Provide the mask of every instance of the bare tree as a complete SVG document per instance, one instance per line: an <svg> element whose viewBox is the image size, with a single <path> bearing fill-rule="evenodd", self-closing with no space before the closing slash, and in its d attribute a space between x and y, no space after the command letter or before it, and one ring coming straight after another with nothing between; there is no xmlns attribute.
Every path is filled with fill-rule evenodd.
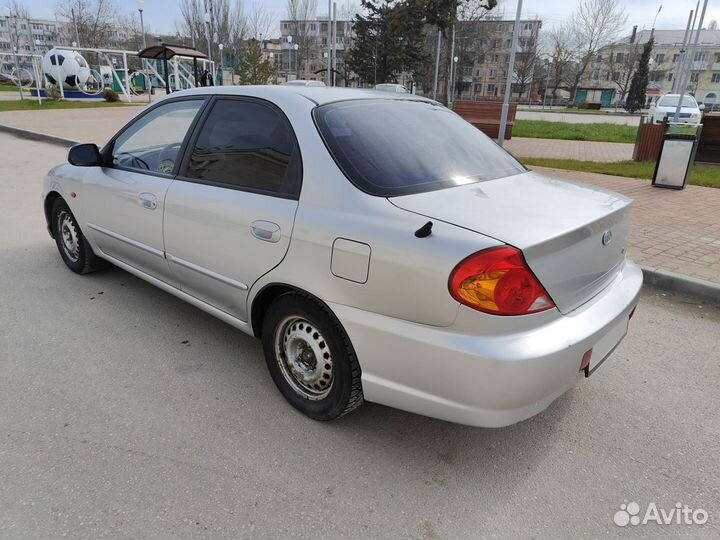
<svg viewBox="0 0 720 540"><path fill-rule="evenodd" d="M623 50L615 52L612 48L608 52L608 57L606 78L614 83L621 97L620 99L624 100L629 91L633 76L637 68L642 51L638 47L637 41L632 49Z"/></svg>
<svg viewBox="0 0 720 540"><path fill-rule="evenodd" d="M68 23L66 27L71 41L78 41L78 45L84 47L106 47L116 44L117 40L114 30L118 19L118 9L112 0L60 0L56 6L56 17Z"/></svg>
<svg viewBox="0 0 720 540"><path fill-rule="evenodd" d="M17 0L13 0L8 6L14 20L8 22L9 25L11 50L17 50L19 54L21 52L21 42L30 42L30 48L34 50L34 42L30 28L30 25L26 25L28 30L24 33L21 28L21 19L24 23L30 16L28 8L23 4Z"/></svg>
<svg viewBox="0 0 720 540"><path fill-rule="evenodd" d="M267 39L272 31L276 23L275 13L262 4L255 4L246 17L247 37L258 39Z"/></svg>
<svg viewBox="0 0 720 540"><path fill-rule="evenodd" d="M308 69L312 52L314 39L310 34L310 25L309 21L315 18L317 7L317 0L287 0L287 18L290 23L290 34L293 39L292 44L299 46L296 52L298 61L298 70L304 73L303 78L309 78Z"/></svg>
<svg viewBox="0 0 720 540"><path fill-rule="evenodd" d="M557 92L567 79L569 67L573 60L573 48L570 36L566 28L560 27L550 31L548 43L548 54L550 61L550 67L549 65L552 93L553 99L557 99Z"/></svg>
<svg viewBox="0 0 720 540"><path fill-rule="evenodd" d="M539 29L539 25L534 25L532 35L519 38L520 49L517 53L515 62L514 71L513 90L518 91L518 100L520 100L523 94L533 82L536 72L540 66L540 61L537 30Z"/></svg>
<svg viewBox="0 0 720 540"><path fill-rule="evenodd" d="M568 66L567 81L571 93L570 100L574 103L579 84L599 50L615 40L622 30L627 19L624 9L621 7L620 0L581 0L565 28L565 32L571 37L573 57Z"/></svg>

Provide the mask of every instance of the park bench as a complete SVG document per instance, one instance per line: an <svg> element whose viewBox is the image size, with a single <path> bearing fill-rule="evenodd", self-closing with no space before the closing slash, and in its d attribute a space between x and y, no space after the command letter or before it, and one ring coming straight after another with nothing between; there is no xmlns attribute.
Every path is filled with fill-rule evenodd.
<svg viewBox="0 0 720 540"><path fill-rule="evenodd" d="M499 135L499 129L502 107L502 102L498 101L476 101L461 100L453 102L453 110L464 119L493 139L497 139ZM517 107L517 103L509 103L507 122L505 132L505 140L511 139L512 133L512 129L516 114Z"/></svg>

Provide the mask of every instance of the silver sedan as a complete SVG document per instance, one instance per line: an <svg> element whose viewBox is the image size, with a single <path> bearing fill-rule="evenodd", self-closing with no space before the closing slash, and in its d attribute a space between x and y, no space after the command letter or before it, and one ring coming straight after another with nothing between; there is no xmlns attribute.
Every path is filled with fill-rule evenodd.
<svg viewBox="0 0 720 540"><path fill-rule="evenodd" d="M42 191L48 228L67 267L81 275L111 263L262 340L268 369L281 394L295 407L313 419L330 421L370 401L454 422L491 427L511 424L540 412L583 377L591 375L625 336L642 284L642 271L625 257L631 200L614 192L549 178L528 170L479 131L437 102L413 96L331 88L267 86L205 88L178 92L148 107L115 135L102 149L88 143L71 148L68 161L49 172Z"/></svg>

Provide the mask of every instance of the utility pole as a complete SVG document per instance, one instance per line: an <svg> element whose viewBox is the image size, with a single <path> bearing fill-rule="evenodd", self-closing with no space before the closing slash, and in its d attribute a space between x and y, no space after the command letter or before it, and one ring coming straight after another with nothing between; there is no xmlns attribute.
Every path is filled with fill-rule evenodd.
<svg viewBox="0 0 720 540"><path fill-rule="evenodd" d="M688 62L687 77L690 77L692 73L692 62L694 62L694 58L697 48L708 2L708 0L704 0L702 12L696 28L696 33L692 48L690 50L688 57ZM682 75L681 86L679 93L680 94L677 106L675 111L674 118L675 124L679 120L682 104L685 94L685 89L687 85L686 76Z"/></svg>
<svg viewBox="0 0 720 540"><path fill-rule="evenodd" d="M331 69L331 85L335 86L336 82L335 78L336 60L337 50L336 46L337 36L337 23L336 2L333 2L332 11L333 18L332 27L332 56L330 65Z"/></svg>
<svg viewBox="0 0 720 540"><path fill-rule="evenodd" d="M511 45L511 51L508 68L506 86L501 115L498 138L498 145L502 147L504 142L505 129L507 124L507 119L509 107L509 101L512 88L512 82L514 71L514 67L518 37L520 30L520 21L522 9L522 0L518 0L517 10L516 15Z"/></svg>
<svg viewBox="0 0 720 540"><path fill-rule="evenodd" d="M671 93L676 93L678 83L678 79L682 76L682 69L684 65L686 52L687 50L689 39L689 35L693 18L693 10L690 10L689 16L685 34L683 40L683 45L680 51L680 54L673 78L672 84Z"/></svg>
<svg viewBox="0 0 720 540"><path fill-rule="evenodd" d="M79 39L79 35L77 21L74 8L71 8L71 14L73 22L75 32L76 36L76 42L78 47L80 47L81 43ZM142 18L142 13L141 16Z"/></svg>
<svg viewBox="0 0 720 540"><path fill-rule="evenodd" d="M438 35L436 55L435 69L434 82L433 95L433 99L436 100L437 98L439 73L440 53L442 37L442 32L438 29Z"/></svg>
<svg viewBox="0 0 720 540"><path fill-rule="evenodd" d="M447 88L447 103L449 107L452 102L452 89L454 73L454 66L455 34L455 24L453 24L452 29L451 45L451 49L449 61L449 74Z"/></svg>
<svg viewBox="0 0 720 540"><path fill-rule="evenodd" d="M332 86L331 71L332 47L331 39L332 37L331 20L332 4L332 0L328 0L328 7L327 30L327 55L328 63L326 77L326 86Z"/></svg>

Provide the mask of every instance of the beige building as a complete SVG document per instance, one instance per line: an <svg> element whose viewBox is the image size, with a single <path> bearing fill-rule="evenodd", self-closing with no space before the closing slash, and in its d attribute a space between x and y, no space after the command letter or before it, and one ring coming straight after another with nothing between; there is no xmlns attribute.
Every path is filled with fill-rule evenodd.
<svg viewBox="0 0 720 540"><path fill-rule="evenodd" d="M30 18L13 17L2 14L0 18L0 53L13 53L13 44L18 43L18 54L43 54L54 46L60 39L62 23L56 21Z"/></svg>
<svg viewBox="0 0 720 540"><path fill-rule="evenodd" d="M301 21L283 20L280 23L282 46L282 52L278 66L278 80L302 79L315 80L325 80L327 72L319 70L326 70L328 66L328 42L330 38L330 26L328 22L328 17L318 17L314 19ZM344 85L342 79L345 72L345 54L352 46L354 38L352 20L336 20L335 43L336 57L333 62L337 84Z"/></svg>
<svg viewBox="0 0 720 540"><path fill-rule="evenodd" d="M613 91L612 102L621 102L625 99L635 67L645 45L650 37L650 31L634 32L626 38L600 51L582 83L582 89L587 90L589 95L596 95L603 91ZM720 106L720 30L701 30L698 47L690 62L691 74L685 91L695 96L698 101L708 106ZM685 30L654 30L654 46L651 54L649 84L647 90L648 102L663 94L680 90L674 82L679 64Z"/></svg>
<svg viewBox="0 0 720 540"><path fill-rule="evenodd" d="M514 20L490 19L461 23L456 38L456 55L458 59L458 67L454 85L456 98L469 99L489 99L500 98L504 96L508 73L508 68L512 44ZM520 21L520 33L518 39L512 89L514 98L527 99L532 92L532 84L540 30L543 22L536 19Z"/></svg>

